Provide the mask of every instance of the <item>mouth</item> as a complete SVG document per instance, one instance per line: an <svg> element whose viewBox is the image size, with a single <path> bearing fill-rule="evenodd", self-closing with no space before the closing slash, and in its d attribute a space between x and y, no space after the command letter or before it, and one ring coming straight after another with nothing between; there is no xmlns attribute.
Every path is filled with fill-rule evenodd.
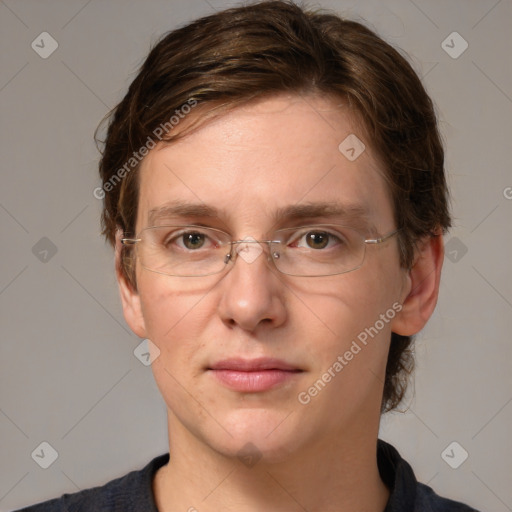
<svg viewBox="0 0 512 512"><path fill-rule="evenodd" d="M207 368L207 371L219 382L223 385L233 390L248 393L255 393L267 391L289 382L303 372L303 370L281 360L268 358L250 359L231 359L220 361Z"/></svg>

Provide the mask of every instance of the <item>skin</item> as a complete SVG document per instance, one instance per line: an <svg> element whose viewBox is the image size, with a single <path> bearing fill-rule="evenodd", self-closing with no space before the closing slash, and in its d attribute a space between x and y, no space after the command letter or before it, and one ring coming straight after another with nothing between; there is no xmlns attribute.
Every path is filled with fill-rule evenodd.
<svg viewBox="0 0 512 512"><path fill-rule="evenodd" d="M418 245L414 267L409 270L400 267L396 236L377 246L368 246L363 267L352 272L331 277L303 278L281 275L268 263L266 249L251 264L239 257L229 271L216 276L190 278L166 277L136 265L137 290L131 287L120 270L118 233L118 277L125 318L136 335L150 339L161 351L151 367L167 407L171 461L157 472L153 487L159 511L273 510L278 511L382 511L390 494L378 475L376 450L384 376L391 331L408 336L419 331L431 315L437 299L443 254L442 237L429 238ZM237 108L205 124L173 144L156 146L141 164L137 232L149 225L148 211L176 200L209 205L219 210L218 218L186 217L178 219L184 224L203 223L230 233L235 241L251 236L259 240L269 239L277 227L290 227L290 221L274 218L278 207L326 201L360 205L367 210L370 235L383 235L395 230L392 205L380 167L368 140L361 156L351 163L337 147L352 132L364 140L352 115L340 102L317 96L301 97L278 95ZM206 368L229 357L277 357L302 370L278 388L258 393L243 393L226 388ZM306 391L348 349L361 331L372 325L396 302L404 308L305 406L298 401L298 393ZM313 217L296 224L345 223L347 218ZM244 445L258 463L245 464L237 456Z"/></svg>

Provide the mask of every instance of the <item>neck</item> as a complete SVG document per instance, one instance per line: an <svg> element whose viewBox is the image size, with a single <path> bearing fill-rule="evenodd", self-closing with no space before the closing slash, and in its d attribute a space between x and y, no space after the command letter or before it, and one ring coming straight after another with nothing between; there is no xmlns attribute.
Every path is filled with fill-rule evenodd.
<svg viewBox="0 0 512 512"><path fill-rule="evenodd" d="M377 466L376 445L378 426L370 431L353 430L357 435L339 434L334 442L332 438L321 439L297 452L282 462L267 463L264 457L258 460L249 458L226 457L206 446L189 432L170 421L173 434L170 438L170 462L157 472L153 486L159 512L170 512L175 510L209 512L221 510L228 512L243 510L249 512L265 509L287 512L383 511L390 493L381 480ZM181 434L186 434L190 437L185 442Z"/></svg>

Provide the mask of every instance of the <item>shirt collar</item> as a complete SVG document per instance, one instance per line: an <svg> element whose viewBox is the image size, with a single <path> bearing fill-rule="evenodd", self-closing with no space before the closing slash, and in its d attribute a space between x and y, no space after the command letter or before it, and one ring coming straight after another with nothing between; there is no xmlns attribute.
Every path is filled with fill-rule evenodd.
<svg viewBox="0 0 512 512"><path fill-rule="evenodd" d="M416 499L417 480L411 467L400 455L396 449L391 445L382 440L378 440L377 449L377 460L379 472L383 481L390 491L389 499L384 512L408 512L413 510Z"/></svg>

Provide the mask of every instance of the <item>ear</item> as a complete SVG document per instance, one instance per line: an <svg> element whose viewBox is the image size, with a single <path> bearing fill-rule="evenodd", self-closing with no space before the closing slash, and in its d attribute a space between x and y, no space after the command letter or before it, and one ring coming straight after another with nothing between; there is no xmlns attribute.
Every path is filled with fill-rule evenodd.
<svg viewBox="0 0 512 512"><path fill-rule="evenodd" d="M408 286L408 292L402 304L403 308L393 320L391 327L392 331L403 336L410 336L419 332L425 325L432 314L436 305L439 291L441 271L444 258L444 248L443 237L441 233L426 237L419 242L415 250L415 256L413 266L408 272L407 278Z"/></svg>
<svg viewBox="0 0 512 512"><path fill-rule="evenodd" d="M124 317L127 323L134 333L141 338L146 338L146 329L139 295L136 289L128 279L123 270L121 255L123 247L121 240L123 235L121 230L118 230L116 234L115 259L115 265L116 273L123 310Z"/></svg>

